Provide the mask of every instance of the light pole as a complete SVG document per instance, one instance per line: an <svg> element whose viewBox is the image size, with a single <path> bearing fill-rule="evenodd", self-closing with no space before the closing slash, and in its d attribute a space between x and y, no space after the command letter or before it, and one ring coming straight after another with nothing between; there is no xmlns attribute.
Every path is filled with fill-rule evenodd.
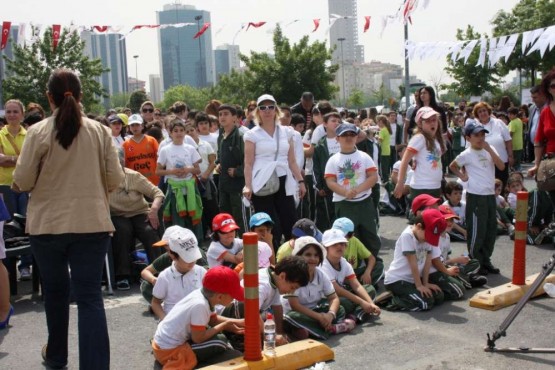
<svg viewBox="0 0 555 370"><path fill-rule="evenodd" d="M201 37L198 37L199 53L199 88L204 87L203 64L202 57L201 41ZM203 17L202 15L198 15L194 18L197 22L197 32L201 31L200 30L200 21Z"/></svg>
<svg viewBox="0 0 555 370"><path fill-rule="evenodd" d="M138 76L138 61L139 55L134 55L133 57L135 60L136 73L135 90L137 90L139 89Z"/></svg>
<svg viewBox="0 0 555 370"><path fill-rule="evenodd" d="M343 104L347 105L346 104L345 91L345 82L344 63L343 45L343 41L347 40L343 37L336 39L340 42L341 48L341 60L342 80L342 86Z"/></svg>

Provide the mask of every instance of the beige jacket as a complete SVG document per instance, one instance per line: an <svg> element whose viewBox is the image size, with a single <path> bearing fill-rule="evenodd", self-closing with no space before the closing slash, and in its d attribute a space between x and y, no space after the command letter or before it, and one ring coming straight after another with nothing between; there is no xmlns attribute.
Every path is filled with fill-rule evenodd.
<svg viewBox="0 0 555 370"><path fill-rule="evenodd" d="M27 212L27 232L32 235L74 233L112 232L114 228L111 222L108 198L108 192L115 190L123 180L124 176L111 135L108 129L97 122L84 117L82 126L70 147L66 150L56 141L54 119L56 110L52 116L34 125L29 129L13 175L14 183L22 191L30 191L30 196Z"/></svg>

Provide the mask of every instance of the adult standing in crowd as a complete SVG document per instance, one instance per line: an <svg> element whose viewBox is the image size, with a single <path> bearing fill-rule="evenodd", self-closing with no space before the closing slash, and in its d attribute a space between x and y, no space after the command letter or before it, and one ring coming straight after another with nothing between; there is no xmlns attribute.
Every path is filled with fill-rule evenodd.
<svg viewBox="0 0 555 370"><path fill-rule="evenodd" d="M495 177L503 182L503 190L507 184L509 172L509 167L512 167L514 162L512 144L512 139L508 127L500 120L492 116L492 108L488 103L480 102L475 105L473 109L473 114L477 123L483 126L488 132L486 135L486 141L495 148L500 158L505 164L504 170L499 170L496 166L495 171Z"/></svg>
<svg viewBox="0 0 555 370"><path fill-rule="evenodd" d="M38 123L29 131L14 173L13 190L31 192L28 211L27 228L33 253L40 269L48 330L48 341L42 351L43 361L52 368L61 368L67 365L70 289L78 307L79 369L109 369L110 359L109 339L101 289L102 274L105 258L110 242L110 234L114 229L109 217L108 192L113 190L123 181L124 175L118 161L117 152L108 129L82 115L79 102L82 96L80 80L74 72L64 69L59 69L52 72L47 85L47 95L53 115Z"/></svg>
<svg viewBox="0 0 555 370"><path fill-rule="evenodd" d="M296 104L289 108L291 114L297 113L302 115L305 119L306 127L310 127L312 120L312 110L315 104L314 101L314 96L312 92L304 92L301 97L300 101Z"/></svg>
<svg viewBox="0 0 555 370"><path fill-rule="evenodd" d="M541 112L544 107L547 106L547 99L543 93L540 84L531 88L530 92L531 94L531 98L533 103L530 108L529 115L528 127L527 131L528 133L525 140L526 144L527 157L530 162L534 163L535 157L535 140ZM537 159L541 161L541 158Z"/></svg>
<svg viewBox="0 0 555 370"><path fill-rule="evenodd" d="M545 105L541 111L535 137L534 152L535 159L534 162L534 166L528 170L528 175L531 176L535 175L543 158L544 154L553 155L555 152L555 68L554 68L544 76L540 85L539 86L539 93L544 97L546 101ZM555 204L555 191L550 191L549 193L553 204Z"/></svg>
<svg viewBox="0 0 555 370"><path fill-rule="evenodd" d="M140 108L142 119L143 117L143 122L145 126L151 122L154 121L154 104L150 101L146 101L144 102L143 102Z"/></svg>
<svg viewBox="0 0 555 370"><path fill-rule="evenodd" d="M300 198L304 197L306 189L303 177L295 159L294 148L292 140L292 131L279 125L280 111L274 97L268 94L264 94L257 99L257 108L255 112L255 116L258 126L244 134L245 148L244 168L245 180L245 186L243 190L243 195L252 202L256 212L264 212L270 215L273 221L277 221L273 232L274 246L276 250L280 244L282 233L286 240L291 239L291 231L296 219L294 193L299 189ZM258 195L260 191L274 175L274 171L280 184L277 192L265 195Z"/></svg>
<svg viewBox="0 0 555 370"><path fill-rule="evenodd" d="M5 105L5 116L7 123L0 131L0 193L2 194L9 213L11 218L16 213L26 216L28 198L28 194L24 192L18 193L11 190L11 185L13 181L13 173L17 160L26 137L27 131L23 128L22 123L25 111L22 102L15 99L7 101ZM31 274L32 254L22 255L18 268L21 280L31 280Z"/></svg>

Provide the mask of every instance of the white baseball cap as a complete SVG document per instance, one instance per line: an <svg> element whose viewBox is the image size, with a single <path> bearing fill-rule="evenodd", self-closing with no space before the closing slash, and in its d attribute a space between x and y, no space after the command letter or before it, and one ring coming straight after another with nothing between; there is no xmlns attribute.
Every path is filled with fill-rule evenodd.
<svg viewBox="0 0 555 370"><path fill-rule="evenodd" d="M200 250L198 246L198 242L193 232L189 229L181 228L181 229L171 233L168 241L170 250L178 254L181 259L188 263L195 262L202 257Z"/></svg>
<svg viewBox="0 0 555 370"><path fill-rule="evenodd" d="M138 114L134 114L129 117L128 122L129 125L136 124L143 124L143 118Z"/></svg>
<svg viewBox="0 0 555 370"><path fill-rule="evenodd" d="M346 239L344 234L342 230L336 229L329 229L324 232L322 240L322 244L326 247L328 247L338 243L348 243L348 240Z"/></svg>
<svg viewBox="0 0 555 370"><path fill-rule="evenodd" d="M257 100L257 105L265 101L270 101L274 103L276 103L276 101L274 97L272 95L268 94L262 94Z"/></svg>

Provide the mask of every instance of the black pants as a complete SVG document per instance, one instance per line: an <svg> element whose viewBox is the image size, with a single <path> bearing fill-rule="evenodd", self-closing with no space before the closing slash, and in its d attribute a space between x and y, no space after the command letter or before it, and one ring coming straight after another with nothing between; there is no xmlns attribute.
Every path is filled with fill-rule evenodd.
<svg viewBox="0 0 555 370"><path fill-rule="evenodd" d="M276 252L280 245L282 236L288 241L291 237L292 227L297 220L297 216L295 207L294 196L286 196L285 186L286 176L279 177L280 185L278 192L274 194L266 196L260 196L252 195L252 203L256 212L264 212L268 214L275 223L273 231L273 237L274 249Z"/></svg>
<svg viewBox="0 0 555 370"><path fill-rule="evenodd" d="M112 216L112 221L116 230L112 238L112 245L115 275L119 278L128 277L131 272L131 261L130 254L135 248L135 237L143 244L146 253L150 263L160 255L160 248L152 248L152 245L159 240L157 232L152 228L147 220L146 214L140 214L132 217Z"/></svg>

